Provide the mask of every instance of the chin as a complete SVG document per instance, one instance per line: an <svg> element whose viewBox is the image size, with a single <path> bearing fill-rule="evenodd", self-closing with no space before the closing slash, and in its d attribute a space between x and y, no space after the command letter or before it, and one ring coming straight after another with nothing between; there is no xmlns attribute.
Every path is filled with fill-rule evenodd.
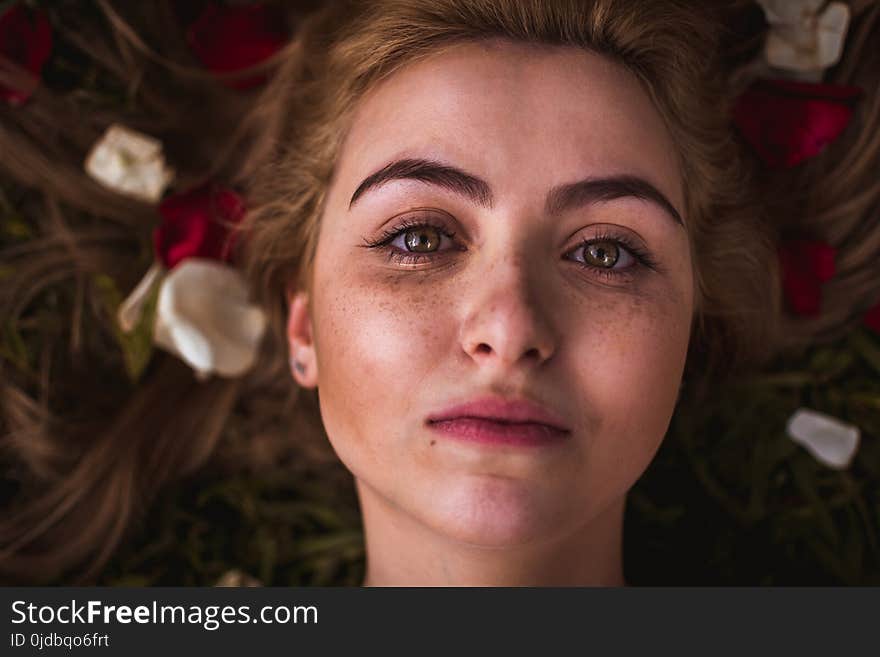
<svg viewBox="0 0 880 657"><path fill-rule="evenodd" d="M564 517L562 500L556 499L533 482L488 475L472 475L458 482L450 489L445 487L442 504L433 503L430 524L438 531L453 540L471 545L492 548L503 548L523 546L542 542L551 538L567 524Z"/></svg>

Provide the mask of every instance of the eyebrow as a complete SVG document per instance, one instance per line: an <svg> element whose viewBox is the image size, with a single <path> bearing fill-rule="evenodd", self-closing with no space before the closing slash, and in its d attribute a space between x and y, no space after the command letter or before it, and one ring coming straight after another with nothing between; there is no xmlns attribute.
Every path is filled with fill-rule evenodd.
<svg viewBox="0 0 880 657"><path fill-rule="evenodd" d="M648 181L638 176L625 174L604 177L593 177L555 187L548 192L545 204L545 212L553 217L572 209L596 203L627 197L635 198L658 205L676 224L685 227L682 217L667 197ZM494 197L491 188L487 182L456 167L433 160L417 158L408 158L393 161L364 179L356 189L350 201L349 209L367 192L394 180L416 180L444 188L464 197L478 205L489 208L493 207Z"/></svg>

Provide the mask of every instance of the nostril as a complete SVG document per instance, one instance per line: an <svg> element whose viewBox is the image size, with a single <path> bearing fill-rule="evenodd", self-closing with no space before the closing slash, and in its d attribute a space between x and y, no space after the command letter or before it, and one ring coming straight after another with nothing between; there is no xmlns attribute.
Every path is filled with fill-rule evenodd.
<svg viewBox="0 0 880 657"><path fill-rule="evenodd" d="M476 350L477 353L491 353L492 350L490 346L484 343L480 343L482 344L479 344Z"/></svg>
<svg viewBox="0 0 880 657"><path fill-rule="evenodd" d="M530 348L526 353L526 356L530 358L539 358L540 356L539 350L537 348L533 347L534 348Z"/></svg>

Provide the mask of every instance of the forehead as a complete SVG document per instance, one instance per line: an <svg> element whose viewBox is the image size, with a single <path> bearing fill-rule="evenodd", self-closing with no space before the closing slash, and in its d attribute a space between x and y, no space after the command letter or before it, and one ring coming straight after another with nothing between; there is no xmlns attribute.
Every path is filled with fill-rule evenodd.
<svg viewBox="0 0 880 657"><path fill-rule="evenodd" d="M634 76L622 66L608 58L571 46L544 46L495 39L458 44L400 69L369 91L359 103L343 146L336 174L348 184L399 156L434 157L460 165L485 177L499 195L544 191L554 185L592 175L623 173L642 176L659 188L677 207L683 210L681 183L674 145L658 112Z"/></svg>

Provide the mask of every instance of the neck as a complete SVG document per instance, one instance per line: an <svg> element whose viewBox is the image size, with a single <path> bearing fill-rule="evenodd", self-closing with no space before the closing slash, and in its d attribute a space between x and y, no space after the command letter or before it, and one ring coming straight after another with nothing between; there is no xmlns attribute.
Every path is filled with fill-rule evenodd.
<svg viewBox="0 0 880 657"><path fill-rule="evenodd" d="M522 546L504 547L484 547L461 543L440 534L387 501L368 487L357 482L365 529L367 557L367 570L363 586L623 586L622 551L622 535L625 498L621 498L589 523L566 535Z"/></svg>

